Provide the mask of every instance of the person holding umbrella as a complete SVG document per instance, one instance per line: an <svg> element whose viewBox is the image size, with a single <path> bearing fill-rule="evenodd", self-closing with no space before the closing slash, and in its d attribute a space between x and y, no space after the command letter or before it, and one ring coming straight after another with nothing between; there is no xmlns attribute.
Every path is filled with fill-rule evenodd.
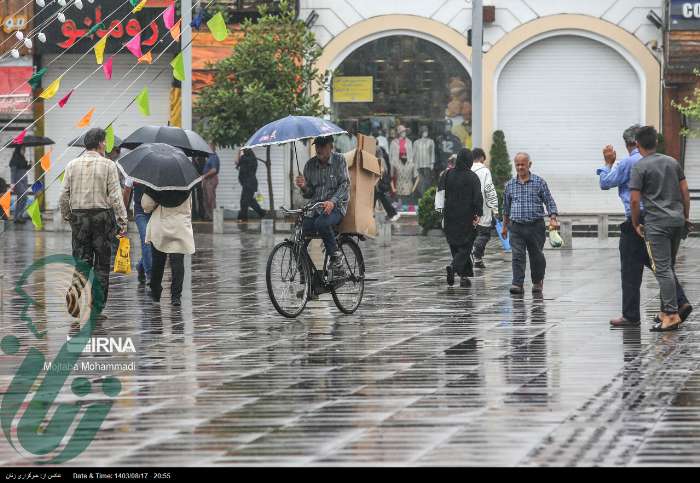
<svg viewBox="0 0 700 483"><path fill-rule="evenodd" d="M340 224L347 211L350 197L350 182L347 164L343 155L333 152L333 136L323 136L316 138L313 144L316 146L316 156L310 159L304 167L304 175L296 177L296 184L301 190L304 198L309 199L311 203L323 203L315 211L310 213L304 221L303 228L304 233L318 233L322 238L327 254L330 254L333 273L337 276L343 276L342 254L338 249L333 226Z"/></svg>
<svg viewBox="0 0 700 483"><path fill-rule="evenodd" d="M18 144L14 149L9 165L11 169L11 182L13 191L16 195L15 212L15 223L24 224L28 217L25 212L25 208L27 197L23 196L29 187L27 174L30 166L25 156L25 146Z"/></svg>
<svg viewBox="0 0 700 483"><path fill-rule="evenodd" d="M162 280L166 262L169 258L172 272L171 299L172 306L180 306L185 272L183 256L195 253L195 246L192 225L192 188L203 180L182 149L159 143L154 143L140 146L118 160L117 165L124 175L132 179L134 183L145 186L140 204L145 215L150 215L144 239L145 243L150 244L152 259L150 289L153 300L159 303L163 289Z"/></svg>
<svg viewBox="0 0 700 483"><path fill-rule="evenodd" d="M171 292L171 304L177 307L181 305L181 298L185 271L184 264L184 256L194 254L195 250L191 216L192 210L192 199L190 191L164 191L160 192L147 188L141 200L141 204L145 213L151 215L147 226L145 242L151 244L152 260L152 267L150 287L152 299L156 302L160 301L162 290L162 280L166 261L169 257L172 275Z"/></svg>

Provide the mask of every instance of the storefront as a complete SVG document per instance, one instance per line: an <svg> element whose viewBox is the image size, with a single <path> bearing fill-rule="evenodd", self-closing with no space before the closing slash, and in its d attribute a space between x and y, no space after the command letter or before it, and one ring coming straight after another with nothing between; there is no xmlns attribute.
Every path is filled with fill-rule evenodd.
<svg viewBox="0 0 700 483"><path fill-rule="evenodd" d="M494 130L504 130L511 158L519 151L529 152L534 162L533 171L547 179L563 213L618 213L622 210L615 192L601 192L594 172L602 162L602 147L611 143L623 154L622 131L633 123L660 125L661 66L660 52L653 49L662 43L662 32L646 18L650 11L663 17L664 0L649 2L612 1L606 10L586 2L566 1L550 2L493 1L484 32L483 97L482 101L483 137L475 141L471 136L471 50L467 40L471 22L470 4L456 1L391 4L380 2L355 4L351 8L343 2L323 1L301 1L301 19L317 17L312 29L325 50L318 67L333 70L333 85L326 99L334 120L344 124L350 131L386 135L390 147L400 125L407 127L411 142L420 141L422 126L427 126L430 138L435 140L436 159L441 158L439 137L447 131L459 138L462 145L483 147L488 154ZM343 148L349 140L339 140Z"/></svg>
<svg viewBox="0 0 700 483"><path fill-rule="evenodd" d="M700 221L700 119L685 117L675 108L674 103L683 103L686 98L694 98L696 89L700 88L700 77L693 72L700 67L700 1L691 2L674 0L669 3L666 38L664 79L665 83L664 96L664 131L668 154L679 160L683 164L691 193L691 219ZM688 136L682 136L685 129L690 131Z"/></svg>
<svg viewBox="0 0 700 483"><path fill-rule="evenodd" d="M48 176L49 183L72 158L80 154L81 148L71 148L66 151L69 141L78 136L88 128L76 128L77 122L91 110L95 109L90 126L105 126L114 120L115 135L123 138L142 125L169 125L169 99L172 80L170 62L180 47L172 41L159 16L163 8L146 8L136 14L128 15L131 4L116 0L104 0L96 3L85 3L82 11L74 8L65 11L66 22L53 22L45 31L47 43L36 45L41 63L37 66L49 69L43 80L44 88L61 75L61 87L55 98L45 102L44 132L56 142L52 171L55 176ZM105 51L105 60L112 58L113 65L111 81L105 78L102 67L96 64L95 55L90 49L96 41L108 34L113 27ZM153 63L137 63L137 59L125 49L117 53L123 45L142 29L142 53L152 51ZM123 110L145 86L149 92L150 115L144 118L135 104ZM56 209L61 186L55 182L47 191L46 209ZM58 99L69 93L71 89L76 89L64 108L54 107ZM105 29L99 29L92 35L86 35L91 27L104 21ZM42 10L43 17L53 14L52 5ZM120 8L109 18L105 17L117 7ZM119 22L123 18L127 18L124 23Z"/></svg>

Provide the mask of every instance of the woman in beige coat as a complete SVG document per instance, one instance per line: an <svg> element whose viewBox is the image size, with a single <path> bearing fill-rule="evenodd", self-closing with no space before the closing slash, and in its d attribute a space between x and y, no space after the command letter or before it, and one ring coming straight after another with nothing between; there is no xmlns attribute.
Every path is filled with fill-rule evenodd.
<svg viewBox="0 0 700 483"><path fill-rule="evenodd" d="M195 247L191 219L192 201L191 192L156 192L152 190L147 190L142 199L142 206L145 212L152 214L147 227L145 239L146 243L151 243L152 249L152 272L150 288L152 298L159 303L162 290L162 281L166 260L169 256L172 275L171 294L172 306L181 306L181 297L184 278L184 255L195 253Z"/></svg>

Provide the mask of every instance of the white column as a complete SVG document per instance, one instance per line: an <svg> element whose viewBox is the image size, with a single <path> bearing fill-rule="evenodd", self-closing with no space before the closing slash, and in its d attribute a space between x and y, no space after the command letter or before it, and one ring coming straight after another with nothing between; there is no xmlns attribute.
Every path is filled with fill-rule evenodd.
<svg viewBox="0 0 700 483"><path fill-rule="evenodd" d="M182 46L187 46L183 51L183 59L185 75L185 79L181 84L181 112L182 128L192 130L192 46L188 45L192 39L192 29L189 27L192 21L192 0L182 0L181 5L182 14L181 43ZM198 5L200 0L197 0Z"/></svg>

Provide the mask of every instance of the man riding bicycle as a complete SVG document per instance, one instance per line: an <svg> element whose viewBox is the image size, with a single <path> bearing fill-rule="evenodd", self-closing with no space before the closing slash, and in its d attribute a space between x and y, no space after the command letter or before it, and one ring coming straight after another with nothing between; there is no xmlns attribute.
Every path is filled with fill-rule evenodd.
<svg viewBox="0 0 700 483"><path fill-rule="evenodd" d="M321 203L315 210L306 215L303 224L303 234L317 234L322 237L326 252L331 258L331 265L334 275L342 275L343 271L342 254L338 249L333 226L340 224L347 211L350 196L349 192L350 184L348 169L344 156L333 152L333 136L315 138L316 156L308 161L304 169L304 175L296 178L296 184L301 190L304 198L310 199L312 203Z"/></svg>

